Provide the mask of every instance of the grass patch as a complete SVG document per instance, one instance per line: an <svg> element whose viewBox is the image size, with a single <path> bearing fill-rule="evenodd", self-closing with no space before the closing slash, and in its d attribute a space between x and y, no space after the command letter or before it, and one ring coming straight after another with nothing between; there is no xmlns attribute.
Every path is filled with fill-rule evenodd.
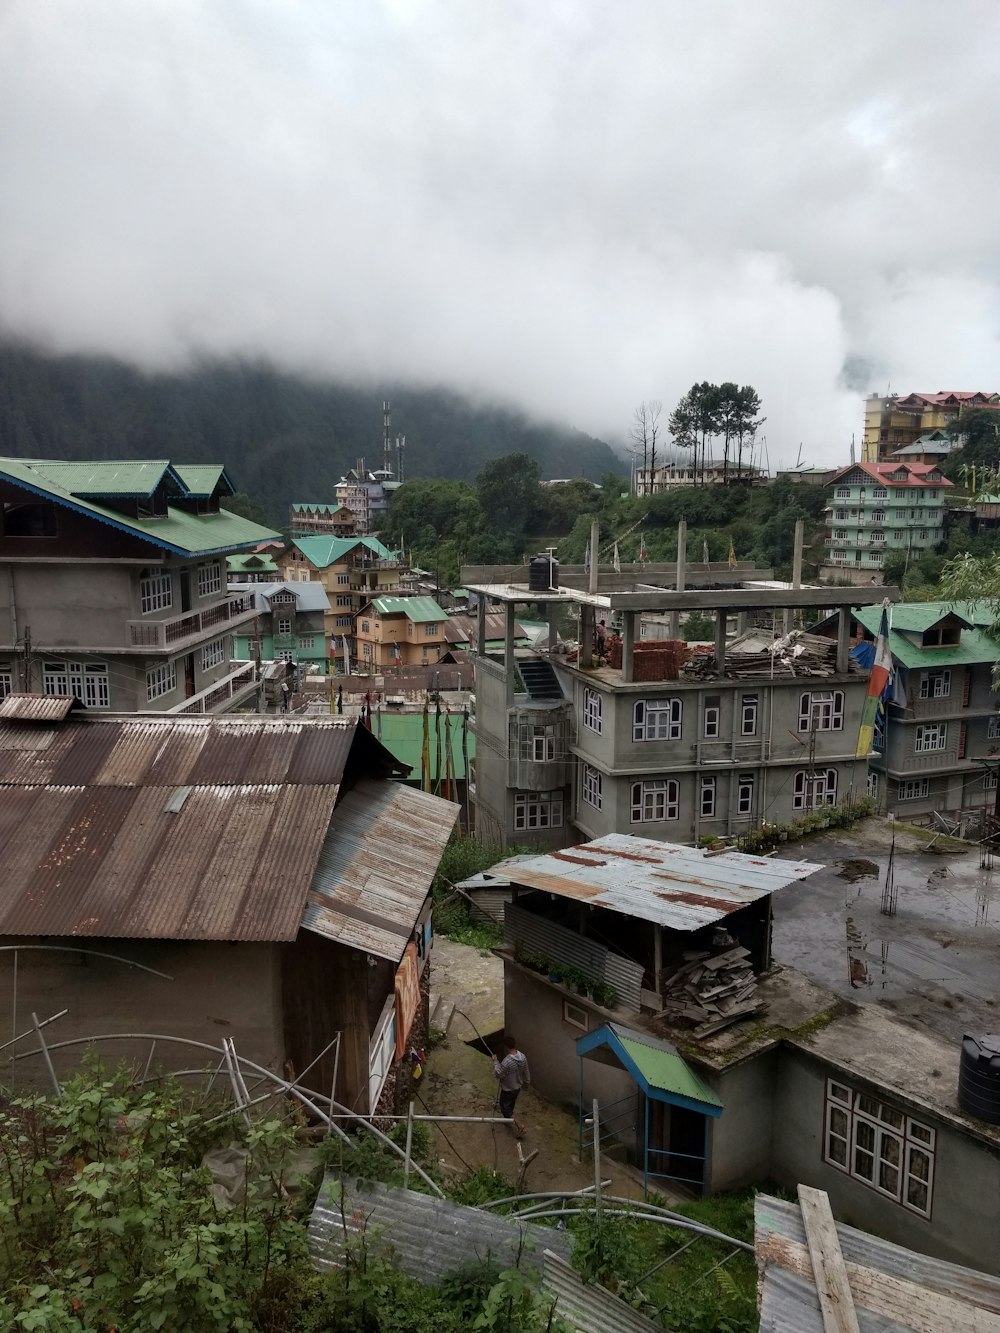
<svg viewBox="0 0 1000 1333"><path fill-rule="evenodd" d="M442 936L486 952L498 945L502 938L502 929L496 922L471 908L467 898L454 889L454 884L489 869L499 861L529 849L519 848L502 849L499 845L484 843L470 834L458 834L451 839L446 847L432 885L435 931Z"/></svg>

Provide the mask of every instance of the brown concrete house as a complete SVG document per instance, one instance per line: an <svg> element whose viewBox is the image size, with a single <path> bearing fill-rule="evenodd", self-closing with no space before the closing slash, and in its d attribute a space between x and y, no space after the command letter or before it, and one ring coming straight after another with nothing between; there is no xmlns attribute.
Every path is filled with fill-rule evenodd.
<svg viewBox="0 0 1000 1333"><path fill-rule="evenodd" d="M51 1043L104 1034L161 1034L212 1043L231 1036L240 1054L272 1069L302 1072L341 1034L335 1096L360 1112L374 1108L406 1040L430 945L430 883L459 807L389 780L402 766L366 729L344 719L208 718L51 719L54 710L16 696L0 704L0 1024L5 1032L31 1032L33 1011L41 1019L68 1009L47 1031ZM22 1086L43 1082L45 1070L36 1059L11 1060L33 1044L34 1034L6 1051L0 1082ZM329 1094L335 1071L330 1052L310 1072L306 1085ZM190 1050L158 1046L155 1061L171 1068L190 1066ZM148 1040L119 1042L114 1054L146 1060ZM72 1048L57 1054L66 1068L80 1053Z"/></svg>

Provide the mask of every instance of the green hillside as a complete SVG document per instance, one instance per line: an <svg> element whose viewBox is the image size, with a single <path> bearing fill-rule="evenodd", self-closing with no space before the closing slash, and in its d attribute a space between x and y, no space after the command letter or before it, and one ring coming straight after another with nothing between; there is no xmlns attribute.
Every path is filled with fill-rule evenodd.
<svg viewBox="0 0 1000 1333"><path fill-rule="evenodd" d="M284 524L290 501L331 499L334 482L362 455L370 468L382 465L382 398L392 402L392 432L406 435L406 475L412 478L445 476L472 481L489 458L520 451L539 461L543 476L585 476L595 480L617 464L607 444L573 429L541 424L506 408L471 402L444 388L416 388L391 384L363 387L316 381L285 373L263 362L208 361L178 373L148 373L114 359L79 356L48 356L21 344L0 344L0 454L24 457L107 458L166 457L183 462L225 461L237 487L263 502L272 523Z"/></svg>

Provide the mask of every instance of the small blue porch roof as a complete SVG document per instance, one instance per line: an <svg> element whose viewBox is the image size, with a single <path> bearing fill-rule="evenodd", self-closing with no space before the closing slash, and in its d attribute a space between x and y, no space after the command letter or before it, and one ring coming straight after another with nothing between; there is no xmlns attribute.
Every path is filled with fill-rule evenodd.
<svg viewBox="0 0 1000 1333"><path fill-rule="evenodd" d="M690 1067L671 1043L617 1024L607 1024L577 1039L576 1048L581 1061L591 1051L604 1046L611 1050L648 1098L686 1108L714 1118L722 1115L723 1105L716 1095Z"/></svg>

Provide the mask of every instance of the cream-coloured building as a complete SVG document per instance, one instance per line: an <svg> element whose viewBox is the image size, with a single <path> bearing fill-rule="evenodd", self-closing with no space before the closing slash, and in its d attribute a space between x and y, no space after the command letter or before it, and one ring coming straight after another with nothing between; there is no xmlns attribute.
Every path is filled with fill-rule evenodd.
<svg viewBox="0 0 1000 1333"><path fill-rule="evenodd" d="M355 638L358 666L365 670L378 671L395 667L433 664L448 647L446 631L447 614L432 597L379 596L366 603L356 617Z"/></svg>

